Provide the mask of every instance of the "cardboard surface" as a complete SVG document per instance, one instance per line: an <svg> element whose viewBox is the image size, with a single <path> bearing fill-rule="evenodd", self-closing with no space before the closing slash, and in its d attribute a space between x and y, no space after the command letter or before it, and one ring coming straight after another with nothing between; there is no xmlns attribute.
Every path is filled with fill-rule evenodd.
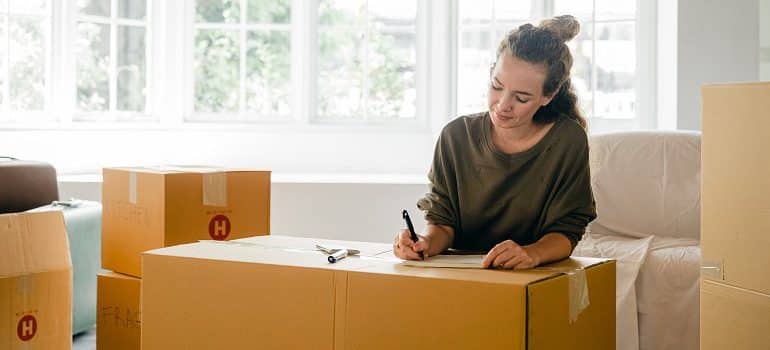
<svg viewBox="0 0 770 350"><path fill-rule="evenodd" d="M714 281L718 281L770 295L770 279L767 274L770 258L766 248L770 246L770 212L770 164L767 160L770 147L770 83L757 83L708 85L703 87L702 184L702 230L701 245L704 268L703 278Z"/></svg>
<svg viewBox="0 0 770 350"><path fill-rule="evenodd" d="M389 244L321 240L275 236L262 236L227 242L202 242L159 249L143 254L144 276L142 287L143 330L142 345L144 349L265 348L359 349L427 348L462 349L492 346L514 349L549 349L553 342L546 339L527 343L528 335L534 339L552 329L565 334L563 343L574 349L613 349L615 344L614 261L580 258L567 260L535 270L519 272L484 270L440 269L401 266L399 260L392 257ZM585 268L591 302L574 323L569 322L570 282L564 272ZM351 256L330 265L323 254L313 249L315 243L342 246L362 250L362 256Z"/></svg>
<svg viewBox="0 0 770 350"><path fill-rule="evenodd" d="M721 349L741 350L770 349L770 299L770 295L763 294L740 288L704 279L701 286L701 336L700 345L702 350Z"/></svg>
<svg viewBox="0 0 770 350"><path fill-rule="evenodd" d="M130 350L140 349L141 323L140 295L141 287L141 279L112 272L102 272L97 275L97 332L96 343L97 349L112 350Z"/></svg>
<svg viewBox="0 0 770 350"><path fill-rule="evenodd" d="M41 213L25 213L0 215L0 349L71 349L72 313L72 268L65 226L61 212L45 212Z"/></svg>
<svg viewBox="0 0 770 350"><path fill-rule="evenodd" d="M269 234L270 204L270 171L228 171L224 169L213 170L204 168L108 168L103 171L103 217L102 266L106 269L141 278L140 253L147 250L205 239L227 240L258 235Z"/></svg>

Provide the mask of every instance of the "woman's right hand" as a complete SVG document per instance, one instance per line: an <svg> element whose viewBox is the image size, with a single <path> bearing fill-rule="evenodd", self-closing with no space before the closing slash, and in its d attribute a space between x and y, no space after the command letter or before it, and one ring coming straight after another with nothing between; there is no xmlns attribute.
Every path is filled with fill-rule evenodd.
<svg viewBox="0 0 770 350"><path fill-rule="evenodd" d="M423 236L418 235L418 241L416 242L412 241L410 233L408 229L403 229L395 238L393 244L393 252L396 257L407 260L422 260L418 252L423 252L424 257L427 258L428 254L429 241Z"/></svg>

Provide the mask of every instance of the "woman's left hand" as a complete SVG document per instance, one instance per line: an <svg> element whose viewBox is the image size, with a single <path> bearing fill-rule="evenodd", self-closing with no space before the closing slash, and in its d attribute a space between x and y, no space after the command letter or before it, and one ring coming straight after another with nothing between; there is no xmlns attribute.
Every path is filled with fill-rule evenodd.
<svg viewBox="0 0 770 350"><path fill-rule="evenodd" d="M514 269L514 270L529 269L538 266L540 262L540 259L531 247L521 246L511 240L507 240L496 245L485 257L482 262L483 268Z"/></svg>

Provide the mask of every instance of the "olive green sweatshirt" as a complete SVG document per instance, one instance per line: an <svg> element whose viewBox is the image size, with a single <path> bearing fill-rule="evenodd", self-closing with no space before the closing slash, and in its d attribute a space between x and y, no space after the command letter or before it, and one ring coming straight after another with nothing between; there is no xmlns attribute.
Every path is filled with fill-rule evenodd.
<svg viewBox="0 0 770 350"><path fill-rule="evenodd" d="M566 117L559 118L545 136L532 148L516 154L504 154L491 142L492 124L487 112L457 118L444 127L436 145L433 163L429 173L430 191L417 204L426 213L425 218L430 223L451 226L456 232L451 248L465 250L488 250L503 241L510 239L521 245L532 244L548 233L555 232L565 235L570 241L573 249L582 236L588 223L597 216L590 181L587 134L584 129L573 119Z"/></svg>

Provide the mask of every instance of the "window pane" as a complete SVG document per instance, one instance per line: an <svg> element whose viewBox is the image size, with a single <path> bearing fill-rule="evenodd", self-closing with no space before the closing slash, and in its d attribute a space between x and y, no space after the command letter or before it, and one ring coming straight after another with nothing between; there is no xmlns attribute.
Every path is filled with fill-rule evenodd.
<svg viewBox="0 0 770 350"><path fill-rule="evenodd" d="M509 0L499 0L495 2L495 13L494 13L496 20L528 20L531 16L531 6L532 2L529 0L517 0L513 1Z"/></svg>
<svg viewBox="0 0 770 350"><path fill-rule="evenodd" d="M359 31L343 31L322 31L319 36L319 46L320 51L319 60L318 95L318 114L320 118L362 118L362 89L363 73L362 58L364 33Z"/></svg>
<svg viewBox="0 0 770 350"><path fill-rule="evenodd" d="M238 31L214 30L197 30L195 40L195 56L194 60L195 78L195 112L235 112L239 111L240 57Z"/></svg>
<svg viewBox="0 0 770 350"><path fill-rule="evenodd" d="M196 0L196 22L237 23L240 21L240 0Z"/></svg>
<svg viewBox="0 0 770 350"><path fill-rule="evenodd" d="M635 77L636 69L635 26L634 22L596 23L596 55L597 85L595 111L596 116L605 118L628 119L635 117Z"/></svg>
<svg viewBox="0 0 770 350"><path fill-rule="evenodd" d="M636 0L596 0L596 20L608 20L627 19L634 20L636 12Z"/></svg>
<svg viewBox="0 0 770 350"><path fill-rule="evenodd" d="M417 1L413 0L378 0L380 1L369 0L368 6L370 21L377 23L378 28L389 25L414 25L415 23L417 12Z"/></svg>
<svg viewBox="0 0 770 350"><path fill-rule="evenodd" d="M573 57L573 66L571 72L571 81L573 88L578 96L579 105L585 117L591 117L593 114L593 94L592 90L593 82L593 74L592 70L594 62L593 57L592 27L590 23L581 23L581 27L579 35L567 44Z"/></svg>
<svg viewBox="0 0 770 350"><path fill-rule="evenodd" d="M146 8L147 4L146 0L119 0L118 5L119 7L118 16L122 18L144 20L146 16Z"/></svg>
<svg viewBox="0 0 770 350"><path fill-rule="evenodd" d="M366 0L319 0L319 7L318 11L319 21L320 25L356 25L361 26L365 25L366 11Z"/></svg>
<svg viewBox="0 0 770 350"><path fill-rule="evenodd" d="M494 58L496 47L493 48L492 39L489 31L464 31L460 34L458 65L458 89L457 93L458 105L458 113L461 115L480 112L486 110L486 101L489 79L490 65L494 62Z"/></svg>
<svg viewBox="0 0 770 350"><path fill-rule="evenodd" d="M46 14L47 7L46 0L10 0L10 11L13 13L25 13Z"/></svg>
<svg viewBox="0 0 770 350"><path fill-rule="evenodd" d="M85 111L104 111L109 110L109 77L108 73L109 67L110 30L109 25L83 22L78 22L77 27L77 38L75 48L77 67L77 104L79 109Z"/></svg>
<svg viewBox="0 0 770 350"><path fill-rule="evenodd" d="M581 25L584 20L592 20L593 12L593 0L554 0L554 15L563 15L567 14L577 17L581 22Z"/></svg>
<svg viewBox="0 0 770 350"><path fill-rule="evenodd" d="M145 28L141 27L125 26L118 26L118 39L117 94L117 109L123 111L131 111L144 112L145 108L146 86L146 56Z"/></svg>
<svg viewBox="0 0 770 350"><path fill-rule="evenodd" d="M80 12L84 14L90 15L101 16L109 17L111 15L110 8L110 0L77 0L76 5Z"/></svg>
<svg viewBox="0 0 770 350"><path fill-rule="evenodd" d="M17 18L11 17L9 37L10 45L10 70L9 74L10 90L10 108L14 110L40 110L44 109L45 83L45 56L46 52L45 45L45 33L47 29L46 21L41 19L35 19L23 17Z"/></svg>
<svg viewBox="0 0 770 350"><path fill-rule="evenodd" d="M290 23L291 4L291 0L248 0L248 21L251 23Z"/></svg>
<svg viewBox="0 0 770 350"><path fill-rule="evenodd" d="M290 89L290 34L286 32L274 31L270 32L249 32L247 40L246 73L246 109L251 112L256 112L261 115L288 115L290 111L289 93Z"/></svg>
<svg viewBox="0 0 770 350"><path fill-rule="evenodd" d="M459 0L459 9L460 23L464 25L473 24L486 24L491 22L493 9L493 0Z"/></svg>
<svg viewBox="0 0 770 350"><path fill-rule="evenodd" d="M385 34L374 32L370 35L369 51L367 59L370 72L366 75L369 80L367 113L373 118L416 118L416 93L415 80L416 58L416 35L412 33Z"/></svg>

